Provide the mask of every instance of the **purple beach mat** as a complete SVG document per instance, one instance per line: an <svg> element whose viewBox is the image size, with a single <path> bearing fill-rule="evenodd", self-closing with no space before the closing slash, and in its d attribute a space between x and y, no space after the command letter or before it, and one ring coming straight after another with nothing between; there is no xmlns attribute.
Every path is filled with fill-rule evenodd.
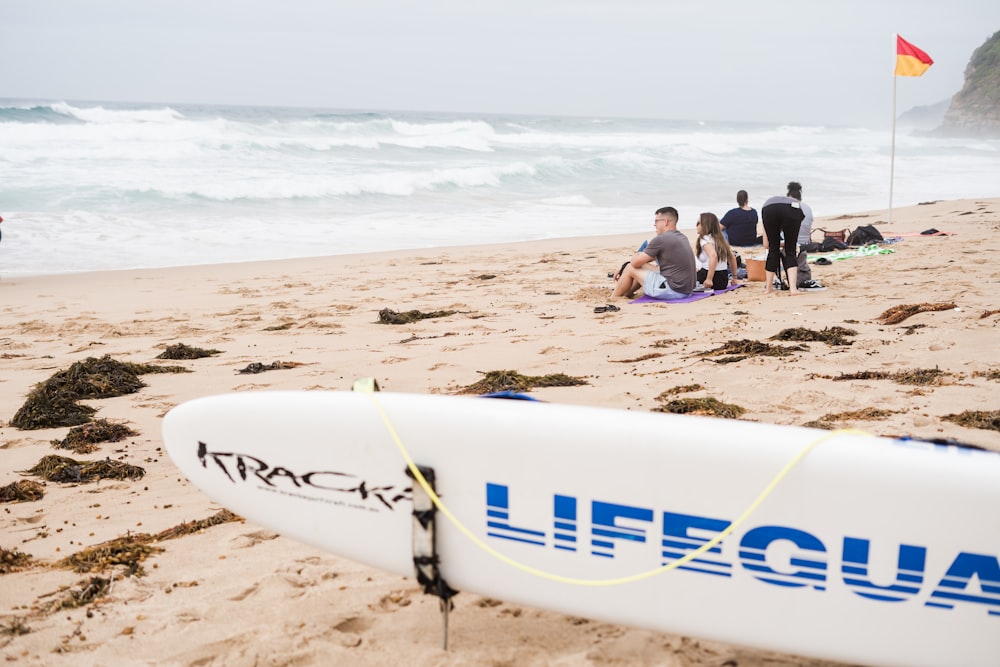
<svg viewBox="0 0 1000 667"><path fill-rule="evenodd" d="M630 304L645 303L676 304L683 304L701 300L716 295L732 291L745 286L742 284L728 286L723 290L708 292L700 292L694 293L689 296L679 299L669 300L652 298L646 295L629 302Z"/></svg>

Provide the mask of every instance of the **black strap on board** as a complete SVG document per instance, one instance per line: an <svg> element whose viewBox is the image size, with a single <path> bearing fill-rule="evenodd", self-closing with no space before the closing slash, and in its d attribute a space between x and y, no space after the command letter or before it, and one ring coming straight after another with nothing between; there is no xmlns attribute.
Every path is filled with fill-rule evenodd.
<svg viewBox="0 0 1000 667"><path fill-rule="evenodd" d="M436 550L436 527L437 509L422 485L418 483L411 470L407 468L405 472L413 481L413 531L412 552L417 581L423 588L424 593L439 597L442 616L442 649L447 650L448 630L448 615L452 605L451 598L459 592L450 587L441 575L439 557ZM431 489L435 491L435 473L432 467L417 466L417 468Z"/></svg>

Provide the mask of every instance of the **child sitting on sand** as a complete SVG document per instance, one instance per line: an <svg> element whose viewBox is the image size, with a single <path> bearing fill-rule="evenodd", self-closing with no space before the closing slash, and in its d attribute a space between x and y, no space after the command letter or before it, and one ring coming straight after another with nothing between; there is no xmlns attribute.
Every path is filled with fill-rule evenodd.
<svg viewBox="0 0 1000 667"><path fill-rule="evenodd" d="M707 290L725 290L728 284L737 284L736 270L738 265L731 247L724 237L719 221L715 214L707 212L700 215L695 227L698 235L695 247L695 253L698 270L697 281Z"/></svg>

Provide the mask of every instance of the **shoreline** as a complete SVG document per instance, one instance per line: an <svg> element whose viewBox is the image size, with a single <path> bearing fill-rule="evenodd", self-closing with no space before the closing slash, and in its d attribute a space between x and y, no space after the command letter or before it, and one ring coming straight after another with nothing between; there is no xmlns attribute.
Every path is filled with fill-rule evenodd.
<svg viewBox="0 0 1000 667"><path fill-rule="evenodd" d="M667 391L740 405L745 420L798 425L819 421L885 435L953 439L1000 452L1000 433L962 426L944 417L970 410L995 410L995 342L1000 321L1000 273L979 260L1000 251L1000 197L936 202L893 210L893 225L875 224L885 236L937 228L954 236L904 237L891 254L848 259L812 269L826 291L764 296L762 282L689 304L633 304L611 297L607 274L628 258L649 232L255 262L3 278L0 282L4 331L0 336L0 444L5 463L0 486L31 478L18 474L51 453L89 460L109 458L145 467L144 479L80 484L45 483L43 499L0 506L0 547L31 554L37 565L0 575L0 627L21 621L31 631L0 636L0 653L12 664L249 664L263 663L395 665L404 654L413 665L558 664L572 666L611 664L790 666L826 667L834 664L576 618L467 594L456 598L449 652L440 651L437 601L421 594L413 578L399 578L302 545L245 522L224 523L164 542L143 561L145 576L118 578L109 593L82 607L43 614L46 604L88 576L121 574L121 568L86 575L51 565L69 554L132 533L159 534L187 521L206 519L222 509L188 484L161 450L159 423L170 407L199 396L234 391L292 389L347 390L358 377L375 377L385 392L449 393L475 382L487 371L508 369L531 375L562 373L588 380L584 386L547 388L530 392L545 401L650 411ZM143 375L146 387L125 396L87 401L104 418L129 425L140 434L81 457L50 446L69 429L18 430L9 423L32 387L75 362L106 355L120 361L185 366L191 373ZM771 338L789 326L819 331L841 326L854 331L847 346L810 342L786 357L753 356L720 364L700 354L735 339L787 345ZM909 385L885 379L836 380L846 373L880 371L891 374L921 369L941 371L929 384ZM156 354L177 343L222 351L219 355L190 361L156 362ZM457 312L404 325L379 324L382 309ZM871 224L886 217L884 211L817 218L813 229ZM878 321L889 308L924 303L955 307L917 313L894 325ZM248 364L280 361L296 365L259 374L239 374ZM871 406L886 412L873 420L859 416ZM618 312L593 312L609 302L621 307Z"/></svg>
<svg viewBox="0 0 1000 667"><path fill-rule="evenodd" d="M265 265L284 262L312 262L344 257L362 257L401 253L408 254L433 252L438 250L457 251L488 246L509 246L570 242L584 239L603 240L610 244L618 243L622 239L638 238L643 239L649 237L645 231L589 234L479 244L457 243L450 245L426 246L323 255L303 255L292 257L223 261L143 267L85 269L81 270L68 270L56 273L36 273L23 271L7 272L0 263L0 280L16 280L47 277L67 277L108 272L121 273L135 271L165 271L201 267L256 264ZM833 228L843 220L865 219L865 224L886 225L886 208L874 208L816 217L815 227L821 227L825 222ZM678 226L679 230L691 238L694 233L695 206L685 206L680 209L682 216ZM963 202L990 201L991 197L971 197L951 200L932 200L906 206L898 206L893 209L894 213L945 202ZM732 206L732 201L720 209L718 214L720 218ZM3 260L4 246L0 245L0 262ZM16 239L8 241L8 247L12 246ZM635 227L642 228L643 223L637 222ZM888 227L896 227L895 221ZM652 217L652 209L647 216Z"/></svg>

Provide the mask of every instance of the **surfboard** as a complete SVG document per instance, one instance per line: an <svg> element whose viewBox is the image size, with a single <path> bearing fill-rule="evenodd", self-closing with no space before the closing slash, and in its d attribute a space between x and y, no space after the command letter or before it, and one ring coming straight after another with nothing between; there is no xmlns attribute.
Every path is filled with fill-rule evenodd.
<svg viewBox="0 0 1000 667"><path fill-rule="evenodd" d="M1000 659L1000 454L914 440L881 438L854 431L829 431L701 417L485 398L376 392L261 392L204 397L176 406L163 419L163 440L171 459L194 484L225 507L275 532L389 572L412 575L421 523L414 522L413 505L425 496L436 504L431 564L446 587L588 618L806 656L870 665L996 665Z"/></svg>

